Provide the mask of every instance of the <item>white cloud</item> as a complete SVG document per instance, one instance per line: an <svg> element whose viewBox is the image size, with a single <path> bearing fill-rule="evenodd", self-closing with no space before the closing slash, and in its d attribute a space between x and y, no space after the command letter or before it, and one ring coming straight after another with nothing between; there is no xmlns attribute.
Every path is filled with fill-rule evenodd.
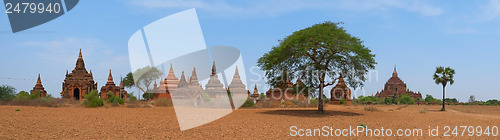
<svg viewBox="0 0 500 140"><path fill-rule="evenodd" d="M403 1L393 0L348 0L330 1L322 0L314 1L292 0L265 0L245 1L241 1L237 4L219 0L213 1L191 0L128 0L127 3L131 5L153 10L164 9L183 9L196 8L199 10L207 11L219 15L277 15L302 10L328 10L337 9L356 12L387 11L394 9L400 9L420 14L426 16L437 16L443 14L442 9L424 2L416 0Z"/></svg>
<svg viewBox="0 0 500 140"><path fill-rule="evenodd" d="M496 0L490 0L487 4L483 6L483 20L492 20L500 16L500 1Z"/></svg>

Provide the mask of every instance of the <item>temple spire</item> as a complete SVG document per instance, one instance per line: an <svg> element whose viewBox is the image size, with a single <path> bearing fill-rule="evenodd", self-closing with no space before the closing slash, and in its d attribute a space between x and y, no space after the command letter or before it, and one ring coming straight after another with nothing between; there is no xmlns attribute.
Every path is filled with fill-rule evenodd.
<svg viewBox="0 0 500 140"><path fill-rule="evenodd" d="M212 71L212 75L215 75L216 74L216 70L215 61L213 61Z"/></svg>
<svg viewBox="0 0 500 140"><path fill-rule="evenodd" d="M82 55L81 48L79 54L79 55L77 60L75 70L86 70L85 67L84 61Z"/></svg>
<svg viewBox="0 0 500 140"><path fill-rule="evenodd" d="M398 77L398 75L396 69L396 65L394 65L394 70L392 76L394 77Z"/></svg>
<svg viewBox="0 0 500 140"><path fill-rule="evenodd" d="M121 75L120 77L120 87L123 88L124 88L123 79ZM156 80L155 81L156 83Z"/></svg>
<svg viewBox="0 0 500 140"><path fill-rule="evenodd" d="M41 85L41 81L40 74L38 74L37 85Z"/></svg>
<svg viewBox="0 0 500 140"><path fill-rule="evenodd" d="M79 57L77 58L82 58L82 55L81 48L79 52Z"/></svg>
<svg viewBox="0 0 500 140"><path fill-rule="evenodd" d="M178 84L178 87L187 87L188 84L185 77L184 72L183 70L181 76L181 77Z"/></svg>
<svg viewBox="0 0 500 140"><path fill-rule="evenodd" d="M235 75L239 75L238 66L236 65Z"/></svg>
<svg viewBox="0 0 500 140"><path fill-rule="evenodd" d="M111 72L111 68L109 71L108 82L113 82L113 78Z"/></svg>
<svg viewBox="0 0 500 140"><path fill-rule="evenodd" d="M191 85L193 82L196 82L197 84L198 80L196 72L196 68L194 66L193 69L192 74L189 81Z"/></svg>

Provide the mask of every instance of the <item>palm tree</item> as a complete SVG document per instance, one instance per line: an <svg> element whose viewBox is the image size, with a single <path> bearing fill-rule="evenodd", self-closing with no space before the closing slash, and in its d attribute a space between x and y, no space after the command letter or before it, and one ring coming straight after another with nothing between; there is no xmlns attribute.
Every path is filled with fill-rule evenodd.
<svg viewBox="0 0 500 140"><path fill-rule="evenodd" d="M448 67L445 68L442 66L438 67L436 67L436 70L433 76L433 78L435 81L435 83L439 85L439 84L443 85L443 105L441 111L445 111L445 88L448 82L451 84L449 85L453 85L454 82L453 77L455 73L455 70Z"/></svg>

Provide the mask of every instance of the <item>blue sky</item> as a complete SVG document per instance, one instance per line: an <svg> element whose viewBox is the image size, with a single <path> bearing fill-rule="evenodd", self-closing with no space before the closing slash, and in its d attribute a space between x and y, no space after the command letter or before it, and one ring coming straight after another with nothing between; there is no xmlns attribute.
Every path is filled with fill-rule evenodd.
<svg viewBox="0 0 500 140"><path fill-rule="evenodd" d="M82 48L87 69L92 71L100 88L107 80L108 70L112 68L116 83L120 82L118 77L130 71L127 46L128 40L133 33L142 27L163 17L192 8L196 8L207 46L232 46L241 50L249 83L252 84L248 89L253 89L253 80L257 80L257 76L250 73L252 71L261 72L252 68L258 59L280 40L296 31L324 21L342 22L349 33L363 40L365 45L376 54L377 65L372 77L363 88L356 91L356 95L370 95L380 90L391 75L394 65L397 65L399 75L407 84L409 89L438 97L442 97L442 87L433 83L432 76L436 66L450 66L456 70L455 84L447 87L447 97L453 97L465 102L470 95L475 95L476 99L483 100L500 97L500 93L496 88L500 83L500 74L498 74L500 56L496 54L500 49L500 1L432 1L410 0L403 1L387 0L346 0L334 1L264 0L250 1L152 0L110 0L106 1L82 1L72 10L59 18L37 27L14 34L11 31L6 13L0 15L0 66L0 83L15 86L19 90L31 90L35 83L37 74L40 73L46 90L55 97L60 97L65 72L74 68L79 49ZM268 88L264 80L258 80L259 92L265 92ZM129 90L137 93L137 89Z"/></svg>

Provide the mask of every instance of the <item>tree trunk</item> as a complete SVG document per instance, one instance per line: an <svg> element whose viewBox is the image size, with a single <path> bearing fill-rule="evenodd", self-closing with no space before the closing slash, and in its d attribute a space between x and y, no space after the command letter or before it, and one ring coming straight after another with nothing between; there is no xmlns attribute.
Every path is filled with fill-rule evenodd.
<svg viewBox="0 0 500 140"><path fill-rule="evenodd" d="M320 83L319 94L319 100L318 111L321 113L323 113L324 109L323 111L323 99L322 95L323 97L323 92L324 82L321 81Z"/></svg>
<svg viewBox="0 0 500 140"><path fill-rule="evenodd" d="M445 111L445 85L443 85L443 103L441 111Z"/></svg>

